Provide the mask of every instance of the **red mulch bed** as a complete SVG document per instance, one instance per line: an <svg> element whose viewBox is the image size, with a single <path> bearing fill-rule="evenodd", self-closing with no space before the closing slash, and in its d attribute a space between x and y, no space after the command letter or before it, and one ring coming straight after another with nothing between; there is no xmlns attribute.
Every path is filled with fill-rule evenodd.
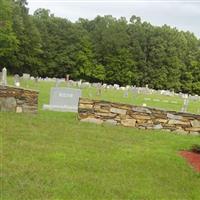
<svg viewBox="0 0 200 200"><path fill-rule="evenodd" d="M195 153L190 151L182 151L181 150L180 155L185 158L188 162L189 163L199 172L200 172L200 155L199 153Z"/></svg>

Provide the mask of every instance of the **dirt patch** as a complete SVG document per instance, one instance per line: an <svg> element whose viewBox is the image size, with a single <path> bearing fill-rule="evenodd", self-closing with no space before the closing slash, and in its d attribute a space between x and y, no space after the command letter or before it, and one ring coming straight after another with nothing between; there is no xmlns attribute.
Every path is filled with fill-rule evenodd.
<svg viewBox="0 0 200 200"><path fill-rule="evenodd" d="M198 153L187 151L182 151L181 150L180 155L186 159L190 165L192 165L194 168L195 169L199 172L200 172L200 154Z"/></svg>

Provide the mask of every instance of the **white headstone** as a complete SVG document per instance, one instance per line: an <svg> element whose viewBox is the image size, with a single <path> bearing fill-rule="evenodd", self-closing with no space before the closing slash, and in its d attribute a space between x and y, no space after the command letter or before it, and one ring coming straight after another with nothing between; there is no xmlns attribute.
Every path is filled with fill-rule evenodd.
<svg viewBox="0 0 200 200"><path fill-rule="evenodd" d="M6 86L7 84L7 70L8 69L4 68L2 70L2 85Z"/></svg>
<svg viewBox="0 0 200 200"><path fill-rule="evenodd" d="M20 85L20 78L18 74L17 73L14 77L14 85L17 87L21 86Z"/></svg>
<svg viewBox="0 0 200 200"><path fill-rule="evenodd" d="M23 74L23 79L25 80L29 80L30 78L30 74L24 73Z"/></svg>
<svg viewBox="0 0 200 200"><path fill-rule="evenodd" d="M189 102L189 98L184 98L184 101L183 106L181 110L181 112L187 112Z"/></svg>

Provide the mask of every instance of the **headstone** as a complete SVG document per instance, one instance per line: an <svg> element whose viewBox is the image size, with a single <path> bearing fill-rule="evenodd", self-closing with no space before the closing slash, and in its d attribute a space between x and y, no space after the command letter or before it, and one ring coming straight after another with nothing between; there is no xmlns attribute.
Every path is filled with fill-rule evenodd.
<svg viewBox="0 0 200 200"><path fill-rule="evenodd" d="M81 87L82 83L82 82L81 78L78 83L78 87Z"/></svg>
<svg viewBox="0 0 200 200"><path fill-rule="evenodd" d="M68 82L69 80L69 74L66 74L66 76L65 81Z"/></svg>
<svg viewBox="0 0 200 200"><path fill-rule="evenodd" d="M181 112L187 112L189 102L189 98L184 98L184 101L183 106L181 110Z"/></svg>
<svg viewBox="0 0 200 200"><path fill-rule="evenodd" d="M2 70L2 85L6 86L7 84L7 70L8 69L4 68Z"/></svg>
<svg viewBox="0 0 200 200"><path fill-rule="evenodd" d="M23 72L23 76L22 76L24 80L29 80L30 78L30 74L24 73Z"/></svg>
<svg viewBox="0 0 200 200"><path fill-rule="evenodd" d="M144 98L145 101L150 101L152 99L150 98Z"/></svg>
<svg viewBox="0 0 200 200"><path fill-rule="evenodd" d="M16 87L20 87L20 78L18 74L17 73L14 77L14 84Z"/></svg>
<svg viewBox="0 0 200 200"><path fill-rule="evenodd" d="M38 83L38 79L40 78L36 77L35 79L35 83Z"/></svg>
<svg viewBox="0 0 200 200"><path fill-rule="evenodd" d="M100 96L101 94L101 88L99 88L101 87L97 88L97 96Z"/></svg>
<svg viewBox="0 0 200 200"><path fill-rule="evenodd" d="M47 109L56 111L69 112L78 112L78 105L79 99L81 96L81 90L79 89L68 88L62 87L55 87L51 89L50 101L50 105L45 105L44 104L43 109Z"/></svg>

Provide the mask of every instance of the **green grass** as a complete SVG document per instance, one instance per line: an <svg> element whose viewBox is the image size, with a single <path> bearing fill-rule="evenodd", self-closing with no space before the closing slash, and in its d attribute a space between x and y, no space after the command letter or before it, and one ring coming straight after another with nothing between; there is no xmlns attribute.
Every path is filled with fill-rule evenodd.
<svg viewBox="0 0 200 200"><path fill-rule="evenodd" d="M40 110L43 103L48 103L49 97L49 90L52 84L42 83L38 87L40 90L40 96L39 103L40 109L37 115L9 113L0 113L1 149L1 181L2 185L1 190L1 198L4 200L13 200L17 199L22 200L36 199L47 200L63 200L68 199L91 200L131 199L146 200L165 199L196 200L200 199L200 174L193 170L187 163L178 153L180 149L188 149L194 144L200 144L200 137L194 136L187 136L177 135L162 131L148 131L109 125L99 125L87 123L82 123L77 120L76 114L72 113L65 113L45 111ZM107 94L107 99L111 98L111 94ZM87 91L83 91L84 95L87 95ZM29 87L31 87L31 81Z"/></svg>

